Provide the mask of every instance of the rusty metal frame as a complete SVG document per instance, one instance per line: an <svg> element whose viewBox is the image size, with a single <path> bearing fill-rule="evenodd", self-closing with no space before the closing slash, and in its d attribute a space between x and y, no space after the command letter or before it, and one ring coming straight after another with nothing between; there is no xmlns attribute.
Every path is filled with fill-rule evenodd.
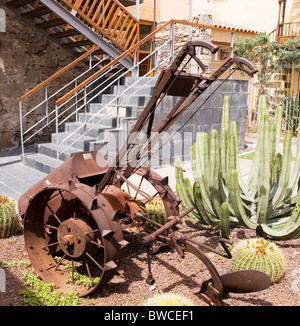
<svg viewBox="0 0 300 326"><path fill-rule="evenodd" d="M19 210L24 222L25 247L38 274L47 282L54 282L65 290L69 289L64 283L67 275L58 275L56 271L60 263L55 264L52 256L60 250L74 263L74 259L90 259L98 269L100 277L98 283L89 290L81 291L79 295L87 295L97 288L105 285L120 269L124 248L128 242L123 237L123 231L129 223L136 223L148 234L141 238L147 252L148 262L148 271L147 282L152 283L154 279L151 273L151 246L157 241L176 250L180 257L184 257L186 252L193 254L203 263L212 276L193 292L209 304L222 305L224 296L227 292L236 292L243 293L262 290L270 286L270 279L266 274L255 271L248 271L219 275L215 267L202 250L207 250L226 258L232 258L226 245L228 239L218 239L225 252L220 251L188 237L178 231L177 225L194 207L180 213L179 208L180 203L168 184L168 179L161 177L147 166L141 167L131 166L131 161L135 161L142 156L151 157L151 147L160 137L199 96L228 69L233 67L232 71L241 70L251 76L258 70L248 61L241 58L231 58L211 76L207 75L205 66L196 55L198 47L202 47L214 54L218 51L218 47L205 41L193 41L185 44L170 67L162 71L158 79L152 96L117 155L114 164L110 166L108 158L96 152L78 153L44 178L19 198ZM131 187L147 201L153 198L134 184L128 179L135 174L149 182L163 201L168 221L163 225L151 220L144 214L135 196L134 197L120 188L124 183ZM156 111L162 99L166 95L176 95L181 98L161 122L153 126ZM185 73L185 67L190 60L194 60L199 66L202 74ZM146 131L143 147L136 143L134 138L144 127ZM94 258L101 246L103 256ZM90 275L90 265L85 263L88 274Z"/></svg>

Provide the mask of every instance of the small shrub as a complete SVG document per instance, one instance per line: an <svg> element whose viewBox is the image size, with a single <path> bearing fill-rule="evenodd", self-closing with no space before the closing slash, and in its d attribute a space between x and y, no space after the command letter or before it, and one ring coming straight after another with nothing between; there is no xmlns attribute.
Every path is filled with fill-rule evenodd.
<svg viewBox="0 0 300 326"><path fill-rule="evenodd" d="M22 297L20 301L28 306L74 306L80 304L80 300L77 294L73 291L68 293L64 293L60 290L54 290L54 283L46 283L41 280L35 275L27 271L23 272L24 284L24 290L20 291L19 293Z"/></svg>

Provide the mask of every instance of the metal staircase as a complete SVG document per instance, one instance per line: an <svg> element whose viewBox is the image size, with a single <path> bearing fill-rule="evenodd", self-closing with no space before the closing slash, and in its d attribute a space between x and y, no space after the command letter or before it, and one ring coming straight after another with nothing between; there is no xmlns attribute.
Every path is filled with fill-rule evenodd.
<svg viewBox="0 0 300 326"><path fill-rule="evenodd" d="M186 21L169 20L154 31L125 50L117 57L106 63L104 57L94 62L93 57L99 53L100 46L95 44L90 46L81 44L77 49L79 57L71 63L25 94L19 100L22 161L26 164L47 174L71 156L78 152L90 150L99 150L112 159L120 144L124 143L135 120L140 114L150 98L155 86L157 76L172 63L176 53L174 44L175 24L191 25ZM86 70L72 80L62 85L57 89L53 89L53 81L60 78L77 64L87 60L89 63ZM153 50L141 60L136 60L139 49L152 42L156 34L165 31L170 35L155 46ZM157 109L162 109L165 114L173 106L173 102L168 105L168 101L174 101L173 96L167 96L157 101ZM151 69L138 78L137 73L147 59L152 61ZM42 134L49 135L49 141L37 144L36 137ZM30 143L36 143L36 153L27 152L26 149ZM210 57L207 54L205 63L208 73L210 73ZM130 68L124 66L123 59L127 60L134 59ZM198 28L206 28L207 26L193 23ZM25 0L9 0L24 4ZM61 2L76 2L69 0L57 0ZM39 102L34 102L37 98L41 98ZM64 33L69 30L64 26ZM181 69L186 69L186 62ZM69 14L76 15L72 10ZM42 0L45 5L48 0ZM38 114L39 120L34 119ZM82 6L84 1L79 1Z"/></svg>
<svg viewBox="0 0 300 326"><path fill-rule="evenodd" d="M77 121L64 123L61 132L51 134L51 142L38 144L36 153L26 156L26 164L31 167L43 172L49 173L60 164L76 153L83 151L99 150L107 155L112 159L114 158L118 148L127 138L128 132L150 97L154 89L156 78L150 77L141 78L137 77L128 77L120 79L120 85L112 85L110 94L103 94L100 100L95 103L90 103L87 107L86 112L78 113ZM114 109L117 102L121 103L118 108L118 110ZM132 97L128 93L136 93ZM59 161L56 159L59 154ZM142 88L140 84L145 84Z"/></svg>
<svg viewBox="0 0 300 326"><path fill-rule="evenodd" d="M63 48L72 54L78 57L90 50L93 46L98 46L97 50L93 52L93 61L102 61L101 67L103 66L129 48L138 41L139 29L139 23L135 17L122 5L122 1L112 0L0 0L4 5L43 33L50 39L57 43ZM135 58L130 55L120 60L121 64L128 69L133 67ZM123 1L124 5L128 5L131 1Z"/></svg>

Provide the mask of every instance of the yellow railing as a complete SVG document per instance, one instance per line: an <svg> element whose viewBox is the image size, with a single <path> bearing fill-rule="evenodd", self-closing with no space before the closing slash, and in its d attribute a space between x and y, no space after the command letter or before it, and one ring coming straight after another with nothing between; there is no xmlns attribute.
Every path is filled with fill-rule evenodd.
<svg viewBox="0 0 300 326"><path fill-rule="evenodd" d="M97 33L103 35L124 51L133 46L138 41L139 29L139 22L126 8L119 4L119 2L115 0L60 0L61 4L68 9L76 13L76 17L87 25Z"/></svg>

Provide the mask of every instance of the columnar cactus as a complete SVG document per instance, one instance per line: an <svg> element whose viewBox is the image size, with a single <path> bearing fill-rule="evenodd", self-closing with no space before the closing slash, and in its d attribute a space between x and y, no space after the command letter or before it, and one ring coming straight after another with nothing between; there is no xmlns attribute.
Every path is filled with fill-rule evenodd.
<svg viewBox="0 0 300 326"><path fill-rule="evenodd" d="M285 268L285 262L284 257L279 247L274 243L266 240L262 238L253 238L251 239L245 239L240 241L234 245L231 251L232 256L231 261L231 266L233 271L244 270L258 270L267 274L270 278L272 282L276 282L283 276Z"/></svg>
<svg viewBox="0 0 300 326"><path fill-rule="evenodd" d="M17 233L19 230L21 226L20 225L19 219L16 212L16 202L12 199L6 196L1 196L0 194L0 238L6 238Z"/></svg>
<svg viewBox="0 0 300 326"><path fill-rule="evenodd" d="M195 142L191 148L190 158L193 172L194 182L193 187L189 179L183 177L182 169L176 169L176 190L185 210L194 205L195 209L188 215L200 223L216 226L221 226L221 216L225 211L221 212L222 205L226 202L229 213L229 221L231 226L242 226L256 230L259 235L278 240L289 239L300 233L300 192L294 194L300 180L300 133L297 142L297 154L293 171L291 171L291 150L292 134L290 130L285 133L283 150L282 154L277 152L281 129L282 113L282 107L277 107L274 122L269 124L269 114L266 107L266 99L262 96L259 101L258 120L258 136L254 159L248 179L244 181L241 175L238 158L237 131L236 121L229 122L229 99L225 96L224 101L220 141L216 130L212 130L210 134L210 141L207 133L199 133ZM182 168L178 157L175 161L175 166ZM221 231L226 234L223 223Z"/></svg>

